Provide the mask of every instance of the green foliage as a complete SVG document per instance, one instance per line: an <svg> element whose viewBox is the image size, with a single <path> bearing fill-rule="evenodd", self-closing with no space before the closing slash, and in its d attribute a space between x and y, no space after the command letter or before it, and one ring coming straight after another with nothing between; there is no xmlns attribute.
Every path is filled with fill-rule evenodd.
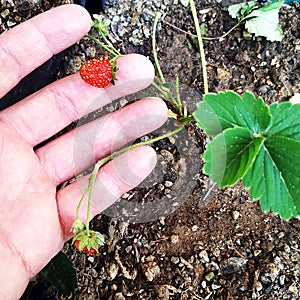
<svg viewBox="0 0 300 300"><path fill-rule="evenodd" d="M101 34L101 35L106 36L108 35L107 26L108 28L109 23L106 19L105 21L101 15L97 15L94 20L92 24L92 26L95 30Z"/></svg>
<svg viewBox="0 0 300 300"><path fill-rule="evenodd" d="M260 199L261 208L265 211L271 210L285 219L300 215L300 105L286 102L280 104L274 103L269 107L265 105L261 98L255 98L252 93L246 92L242 97L231 91L214 94L205 94L203 102L200 102L194 116L205 133L213 138L208 144L203 157L205 162L204 172L210 176L220 187L224 187L235 184L238 180L243 179L244 186L249 189L252 199Z"/></svg>
<svg viewBox="0 0 300 300"><path fill-rule="evenodd" d="M228 7L228 11L229 15L233 18L237 18L240 21L250 13L257 4L257 1L247 1L249 2L244 2L236 4L231 5Z"/></svg>
<svg viewBox="0 0 300 300"><path fill-rule="evenodd" d="M77 279L76 272L72 263L68 257L62 252L60 252L55 256L51 260L44 268L39 274L44 277L50 283L57 288L60 293L68 295L75 291L77 287Z"/></svg>
<svg viewBox="0 0 300 300"><path fill-rule="evenodd" d="M245 21L245 28L251 33L255 34L255 36L262 36L266 37L269 41L280 41L284 38L283 32L279 23L279 11L281 7L285 0L279 0L272 3L266 5L259 8L255 9L256 1L252 1L233 5L228 8L229 13L233 18L237 18L241 22Z"/></svg>

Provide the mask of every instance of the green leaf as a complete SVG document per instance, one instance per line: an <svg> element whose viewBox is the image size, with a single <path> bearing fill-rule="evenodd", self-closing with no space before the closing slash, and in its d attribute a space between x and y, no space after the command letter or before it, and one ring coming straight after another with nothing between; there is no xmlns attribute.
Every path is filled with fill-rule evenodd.
<svg viewBox="0 0 300 300"><path fill-rule="evenodd" d="M77 280L76 271L72 263L68 257L63 252L59 252L56 256L51 259L51 260L44 268L40 273L41 277L42 276L59 290L60 293L65 294L69 294L75 291L77 287Z"/></svg>
<svg viewBox="0 0 300 300"><path fill-rule="evenodd" d="M285 219L300 215L300 104L293 104L286 102L280 104L274 103L269 107L263 103L260 98L256 98L250 93L245 93L243 97L231 92L205 95L204 101L198 104L198 109L193 115L206 134L211 135L214 139L208 143L203 157L205 162L204 172L210 176L213 181L217 182L220 187L231 185L242 179L245 187L250 189L252 199L259 199L263 210L276 212Z"/></svg>
<svg viewBox="0 0 300 300"><path fill-rule="evenodd" d="M285 0L280 0L282 1L277 1L269 4L258 9L254 10L247 16L247 20L245 24L245 28L251 33L255 34L257 36L262 36L266 37L269 41L280 41L283 39L284 35L279 23L279 11L281 7Z"/></svg>
<svg viewBox="0 0 300 300"><path fill-rule="evenodd" d="M245 187L250 189L250 194L253 199L260 199L260 205L265 212L271 210L275 213L279 213L283 219L288 219L292 216L300 216L300 196L299 192L300 180L300 142L283 138L275 137L271 137L266 140L266 145L262 147L260 152L252 166L248 171L243 180Z"/></svg>
<svg viewBox="0 0 300 300"><path fill-rule="evenodd" d="M267 132L269 136L274 135L279 135L288 137L293 139L300 140L300 105L298 104L293 105L289 102L284 102L280 104L274 103L270 106L270 111L272 115L272 119L271 123Z"/></svg>
<svg viewBox="0 0 300 300"><path fill-rule="evenodd" d="M231 5L228 8L229 15L233 18L237 18L239 20L243 19L243 18L251 12L253 8L257 3L257 1L247 1L249 2L244 2Z"/></svg>
<svg viewBox="0 0 300 300"><path fill-rule="evenodd" d="M232 128L236 126L248 128L252 132L258 134L264 132L269 124L270 120L269 108L266 106L261 98L255 98L253 94L247 91L243 96L243 98L233 91L227 91L225 92L220 92L216 94L211 93L204 95L204 101L198 104L198 109L193 113L194 117L198 122L199 127L201 127L208 136L215 136L228 128Z"/></svg>
<svg viewBox="0 0 300 300"><path fill-rule="evenodd" d="M206 163L204 168L204 172L210 175L212 181L216 182L220 188L235 184L238 180L242 178L251 165L257 154L261 146L264 139L262 138L254 138L251 132L245 128L237 127L226 129L224 132L217 135L215 139L207 145L207 148L203 157Z"/></svg>

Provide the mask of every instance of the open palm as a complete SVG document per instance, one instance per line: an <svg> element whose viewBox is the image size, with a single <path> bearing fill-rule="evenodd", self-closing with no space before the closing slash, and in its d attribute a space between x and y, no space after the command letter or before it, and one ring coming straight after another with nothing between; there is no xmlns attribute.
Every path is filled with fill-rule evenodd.
<svg viewBox="0 0 300 300"><path fill-rule="evenodd" d="M75 219L75 210L87 178L83 177L57 192L58 185L75 176L96 160L107 155L117 148L162 125L167 116L167 109L161 100L154 98L143 99L124 108L78 128L48 143L34 151L33 148L85 114L125 95L136 92L148 86L153 79L153 67L145 57L138 55L127 55L118 60L117 84L104 90L92 87L83 82L77 73L54 83L1 112L0 113L0 278L1 285L0 299L16 299L21 296L30 279L40 271L70 237L70 229ZM91 22L88 13L77 5L66 5L52 10L36 17L0 36L0 97L6 94L23 77L52 56L74 43L89 30ZM96 214L110 205L123 193L140 183L149 173L155 165L155 152L149 147L140 147L118 157L101 169L98 175L93 201L92 213ZM85 213L84 204L81 214L84 221Z"/></svg>

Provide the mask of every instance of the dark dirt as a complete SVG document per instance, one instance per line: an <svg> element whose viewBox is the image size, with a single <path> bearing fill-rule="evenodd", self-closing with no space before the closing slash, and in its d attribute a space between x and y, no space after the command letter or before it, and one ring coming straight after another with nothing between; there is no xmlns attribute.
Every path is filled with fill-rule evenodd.
<svg viewBox="0 0 300 300"><path fill-rule="evenodd" d="M69 297L60 295L49 285L37 276L22 299L244 299L300 299L300 220L292 219L287 223L271 213L262 213L258 202L253 202L240 184L226 189L209 191L212 185L201 170L202 164L201 156L206 145L206 136L191 123L182 135L156 143L154 147L158 154L158 164L153 173L141 186L124 195L120 201L93 220L93 228L107 234L108 242L95 257L79 253L67 242L64 251L72 258L78 273L79 289ZM300 6L296 4L282 8L279 19L285 34L284 41L271 43L263 38L254 38L246 34L242 25L226 38L205 42L205 49L209 79L209 90L213 92L231 89L240 94L247 90L264 99L266 103L289 100L292 95L300 92ZM177 73L183 86L183 93L189 110L193 111L203 92L203 87L198 52L194 47L189 36L161 22L161 29L157 34L158 55L162 69L167 78L173 78ZM220 36L235 24L223 7L214 1L205 0L198 4L199 17L207 26L207 37ZM71 49L60 72L59 77L76 71L82 61L96 55L95 45L88 41L83 41ZM188 9L179 4L169 6L164 20L188 32L194 33L192 20ZM128 42L129 36L125 34L119 46L124 53L137 52L151 57L151 41L145 38L142 45L136 46ZM134 223L138 216L150 222ZM114 108L124 105L128 100L122 99ZM91 117L113 109L109 107ZM170 128L173 124L168 124L162 131Z"/></svg>

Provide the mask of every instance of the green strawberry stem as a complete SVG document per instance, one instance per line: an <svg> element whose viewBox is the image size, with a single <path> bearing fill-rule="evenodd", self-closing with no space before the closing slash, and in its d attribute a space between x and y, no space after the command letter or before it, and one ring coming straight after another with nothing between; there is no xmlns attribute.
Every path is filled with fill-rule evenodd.
<svg viewBox="0 0 300 300"><path fill-rule="evenodd" d="M103 48L109 53L113 55L114 59L114 60L121 56L121 54L118 50L114 48L112 44L105 38L105 43L102 42L98 39L88 34L85 36L92 40ZM103 38L103 35L102 36Z"/></svg>
<svg viewBox="0 0 300 300"><path fill-rule="evenodd" d="M200 55L201 59L202 71L203 82L204 88L204 94L206 94L209 92L208 85L208 80L206 66L206 60L205 58L204 47L201 32L198 19L195 5L193 0L190 0L190 6L194 22L197 36L199 48Z"/></svg>
<svg viewBox="0 0 300 300"><path fill-rule="evenodd" d="M194 116L192 115L189 115L185 116L178 118L178 122L183 125L187 123L188 122L195 120Z"/></svg>
<svg viewBox="0 0 300 300"><path fill-rule="evenodd" d="M85 198L88 191L88 189L86 188L84 188L84 191L80 199L76 209L76 220L79 220L79 210L84 199Z"/></svg>
<svg viewBox="0 0 300 300"><path fill-rule="evenodd" d="M154 82L152 82L152 84L160 93L161 91L162 96L166 99L175 104L178 109L176 99L174 98L172 94L168 88L161 85L162 84L157 84Z"/></svg>
<svg viewBox="0 0 300 300"><path fill-rule="evenodd" d="M152 50L154 61L158 74L158 76L160 80L160 84L157 84L153 82L152 84L157 90L161 92L164 97L175 105L178 111L180 117L184 116L183 115L182 108L182 103L180 98L179 87L179 79L177 75L176 76L175 90L176 98L174 98L170 90L166 86L166 81L162 72L157 55L156 46L156 32L158 21L161 15L158 11L155 16L153 27L152 36Z"/></svg>
<svg viewBox="0 0 300 300"><path fill-rule="evenodd" d="M121 56L121 54L113 45L106 37L101 31L101 35L104 41L117 55L117 56Z"/></svg>
<svg viewBox="0 0 300 300"><path fill-rule="evenodd" d="M246 21L247 17L246 17L242 19L236 24L226 32L223 35L214 37L202 37L203 40L208 40L212 41L213 40L222 39L226 37L228 35L234 30L238 27L245 21ZM198 37L192 34L191 35L191 36L195 37L199 38Z"/></svg>
<svg viewBox="0 0 300 300"><path fill-rule="evenodd" d="M225 38L228 35L245 21L250 18L247 16L242 19L230 29L226 32L223 35L219 36L212 37L202 36L202 40L216 40ZM169 22L165 20L160 20L164 23L176 30L194 38L197 38L197 35L191 33L180 28Z"/></svg>
<svg viewBox="0 0 300 300"><path fill-rule="evenodd" d="M93 189L97 176L99 170L103 165L111 160L116 157L128 151L129 150L142 146L150 144L171 136L179 132L184 128L184 124L182 124L182 125L171 132L169 132L165 134L152 139L129 146L119 150L104 158L100 160L96 163L92 172L89 178L89 182L87 187L85 188L82 196L77 206L76 211L76 220L79 219L79 211L82 204L83 200L87 195L87 191L88 192L87 207L86 226L86 233L88 237L90 233L89 222L90 224L91 214L91 209L92 195Z"/></svg>
<svg viewBox="0 0 300 300"><path fill-rule="evenodd" d="M179 113L180 116L184 115L183 114L182 108L183 108L181 99L180 95L179 84L179 78L177 74L176 75L176 80L175 89L176 87L175 93L177 102L177 106Z"/></svg>
<svg viewBox="0 0 300 300"><path fill-rule="evenodd" d="M102 164L98 163L96 165L97 167L95 168L94 166L94 169L90 177L89 176L88 192L89 190L88 197L87 209L86 224L86 232L88 237L90 237L89 227L90 221L91 207L92 197L92 193L95 180L98 173L98 171Z"/></svg>

